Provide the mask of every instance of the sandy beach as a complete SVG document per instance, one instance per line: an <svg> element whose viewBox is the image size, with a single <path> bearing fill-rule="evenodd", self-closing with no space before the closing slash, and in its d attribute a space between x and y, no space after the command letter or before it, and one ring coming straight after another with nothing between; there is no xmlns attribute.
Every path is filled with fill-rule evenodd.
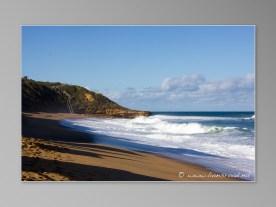
<svg viewBox="0 0 276 207"><path fill-rule="evenodd" d="M229 181L237 179L222 176L201 166L189 163L182 162L164 157L154 154L117 148L105 145L94 143L92 136L85 133L74 131L58 124L60 120L70 118L84 118L88 116L86 115L63 113L22 113L22 181L64 181L68 180L79 181L171 181Z"/></svg>

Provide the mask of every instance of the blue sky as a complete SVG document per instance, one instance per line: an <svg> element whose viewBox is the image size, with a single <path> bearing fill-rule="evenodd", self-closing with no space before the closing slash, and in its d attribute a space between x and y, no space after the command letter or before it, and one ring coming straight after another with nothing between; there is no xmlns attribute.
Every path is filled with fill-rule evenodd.
<svg viewBox="0 0 276 207"><path fill-rule="evenodd" d="M254 110L254 104L255 38L255 26L249 26L23 26L22 31L22 73L35 80L56 81L80 85L101 93L126 106L139 109L162 111L233 110Z"/></svg>

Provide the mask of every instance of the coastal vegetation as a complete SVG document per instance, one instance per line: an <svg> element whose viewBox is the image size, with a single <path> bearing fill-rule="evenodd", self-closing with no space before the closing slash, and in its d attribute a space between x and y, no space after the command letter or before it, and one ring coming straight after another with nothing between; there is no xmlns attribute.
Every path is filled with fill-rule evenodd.
<svg viewBox="0 0 276 207"><path fill-rule="evenodd" d="M129 118L137 116L147 116L151 113L143 111L132 110L125 107L121 106L103 95L89 90L83 87L75 85L66 84L58 82L45 82L32 80L27 77L22 77L22 112L39 112L62 113L92 114L104 115L118 117L125 117Z"/></svg>

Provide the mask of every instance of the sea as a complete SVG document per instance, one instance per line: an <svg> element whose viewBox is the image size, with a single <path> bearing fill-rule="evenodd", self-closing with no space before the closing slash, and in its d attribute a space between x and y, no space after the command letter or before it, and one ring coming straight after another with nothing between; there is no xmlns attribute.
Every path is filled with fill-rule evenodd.
<svg viewBox="0 0 276 207"><path fill-rule="evenodd" d="M140 116L132 119L122 118L97 118L71 119L63 120L61 124L79 131L84 131L91 134L94 142L129 149L154 153L171 158L201 165L218 173L228 176L241 178L242 180L255 181L255 116L254 112L153 112L151 116L147 117Z"/></svg>

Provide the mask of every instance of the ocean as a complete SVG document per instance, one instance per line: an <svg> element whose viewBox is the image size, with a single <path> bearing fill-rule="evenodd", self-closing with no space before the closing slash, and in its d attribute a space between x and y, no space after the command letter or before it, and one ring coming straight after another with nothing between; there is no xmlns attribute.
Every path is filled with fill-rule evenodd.
<svg viewBox="0 0 276 207"><path fill-rule="evenodd" d="M93 141L104 144L130 149L155 153L176 159L202 165L217 172L230 176L239 177L245 180L255 180L255 117L254 112L153 112L151 116L147 117L137 117L132 119L118 118L94 118L63 120L60 124L80 131L84 131L93 134Z"/></svg>

